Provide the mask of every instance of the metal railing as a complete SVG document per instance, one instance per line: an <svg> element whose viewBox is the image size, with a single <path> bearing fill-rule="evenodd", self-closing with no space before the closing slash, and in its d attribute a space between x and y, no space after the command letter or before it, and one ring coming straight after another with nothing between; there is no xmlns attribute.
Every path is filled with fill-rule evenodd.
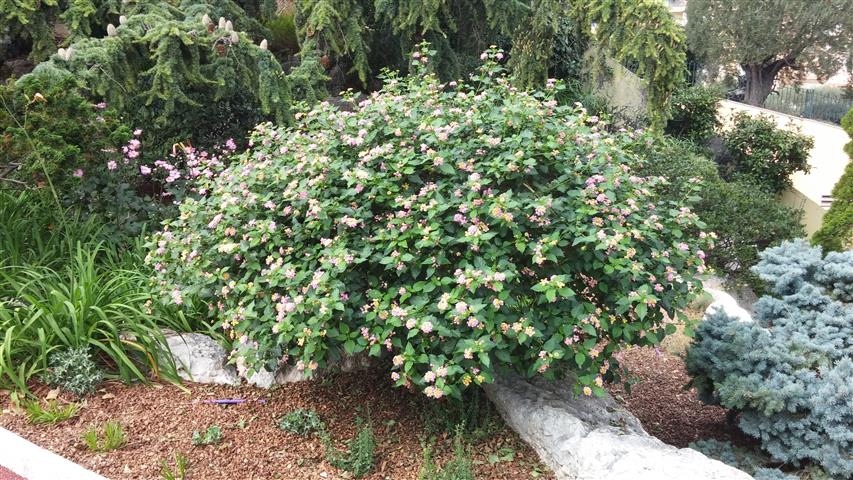
<svg viewBox="0 0 853 480"><path fill-rule="evenodd" d="M764 107L768 109L795 116L840 124L841 119L853 106L853 99L846 98L838 92L828 90L787 87L783 88L770 94L766 99Z"/></svg>

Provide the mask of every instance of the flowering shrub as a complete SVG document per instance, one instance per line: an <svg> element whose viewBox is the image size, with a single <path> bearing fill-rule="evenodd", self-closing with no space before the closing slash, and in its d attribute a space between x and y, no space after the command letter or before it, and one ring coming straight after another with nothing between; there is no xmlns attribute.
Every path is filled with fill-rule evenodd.
<svg viewBox="0 0 853 480"><path fill-rule="evenodd" d="M611 356L623 343L653 345L675 327L664 324L664 315L684 306L700 283L694 276L704 270L703 251L712 245L709 233L684 234L698 225L695 214L684 204L658 201L659 179L633 175L639 160L620 145L651 140L630 131L609 135L598 120L575 107L559 106L554 98L561 85L550 81L545 92L527 93L513 88L497 62L503 54L492 49L470 83L441 83L427 71L428 58L423 50L414 54L412 77L387 76L383 89L358 102L353 112L324 103L298 115L294 128L259 125L250 139L253 147L215 179L204 183L208 194L182 203L179 215L154 236L147 261L154 266L162 292L179 305L192 294L208 299L221 327L235 340L233 358L242 372L283 362L297 365L309 375L342 352L388 353L394 365L389 377L398 385L421 388L429 397L456 396L468 385L492 382L499 372L509 370L552 378L576 372L576 392L603 393L601 385L617 373Z"/></svg>
<svg viewBox="0 0 853 480"><path fill-rule="evenodd" d="M178 204L188 195L196 193L196 184L199 178L211 179L222 170L237 146L233 140L227 140L223 146L215 147L208 151L197 149L191 146L176 146L164 159L146 160L150 155L143 156L142 129L135 129L131 139L119 149L114 149L98 164L89 163L72 171L69 176L77 180L67 189L68 203L79 205L88 212L98 214L108 221L106 225L111 232L136 236L146 227L158 222L174 210L174 205Z"/></svg>
<svg viewBox="0 0 853 480"><path fill-rule="evenodd" d="M853 386L850 379L853 372L853 251L832 252L823 257L820 247L812 247L804 240L795 240L762 252L760 263L752 269L770 285L771 294L763 297L755 304L755 322L740 322L720 310L705 318L697 330L696 340L687 353L686 366L702 399L740 412L739 425L744 432L760 439L762 447L777 461L795 464L805 461L815 462L839 478L849 478L853 473Z"/></svg>

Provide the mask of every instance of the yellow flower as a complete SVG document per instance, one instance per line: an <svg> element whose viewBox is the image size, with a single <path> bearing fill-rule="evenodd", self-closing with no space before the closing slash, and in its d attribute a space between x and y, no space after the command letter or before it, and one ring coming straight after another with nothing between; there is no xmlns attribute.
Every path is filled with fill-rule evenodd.
<svg viewBox="0 0 853 480"><path fill-rule="evenodd" d="M590 387L589 386L585 386L584 388L583 386L583 391L584 395L589 396L592 394L592 391Z"/></svg>

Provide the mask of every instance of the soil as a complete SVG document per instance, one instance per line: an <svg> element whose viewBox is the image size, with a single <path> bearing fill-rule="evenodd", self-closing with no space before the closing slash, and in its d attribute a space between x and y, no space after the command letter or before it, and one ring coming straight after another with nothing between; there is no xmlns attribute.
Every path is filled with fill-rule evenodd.
<svg viewBox="0 0 853 480"><path fill-rule="evenodd" d="M613 397L640 420L647 432L667 443L682 448L697 440L713 438L743 446L754 445L756 441L740 432L736 426L726 420L727 410L718 406L708 405L699 400L694 389L684 390L690 379L686 371L682 357L664 350L646 347L631 349L618 354L620 365L627 368L634 382L628 394L622 385L609 385L608 389Z"/></svg>
<svg viewBox="0 0 853 480"><path fill-rule="evenodd" d="M37 444L111 479L161 479L162 460L174 467L174 456L181 452L189 461L186 479L284 479L291 480L352 478L325 461L322 443L314 436L303 437L280 430L276 422L282 415L297 408L316 409L339 448L356 433L355 419L369 410L377 442L375 469L365 478L373 480L413 480L417 478L423 456L424 421L425 397L393 388L382 372L337 374L334 378L289 384L272 390L265 390L244 386L239 388L186 383L184 391L173 385L126 385L116 382L107 382L97 396L90 397L78 417L50 426L28 424L22 415L9 412L12 406L5 402L0 425ZM497 433L471 447L476 477L484 479L552 479L552 475L529 447L501 423ZM101 426L108 420L120 421L128 435L128 443L121 449L106 453L93 453L84 446L81 435L92 426ZM224 438L219 445L193 446L190 440L194 431L202 431L213 425L221 426ZM452 439L446 434L438 438L434 454L439 465L452 456ZM205 400L243 398L247 403L226 406L204 403ZM42 397L48 394L48 388L41 386L34 389Z"/></svg>

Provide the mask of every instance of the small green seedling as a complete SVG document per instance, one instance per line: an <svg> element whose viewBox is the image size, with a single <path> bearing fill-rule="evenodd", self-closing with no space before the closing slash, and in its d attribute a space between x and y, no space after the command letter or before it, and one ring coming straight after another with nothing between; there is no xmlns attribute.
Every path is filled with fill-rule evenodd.
<svg viewBox="0 0 853 480"><path fill-rule="evenodd" d="M360 478L368 474L374 468L376 443L371 421L368 416L367 421L357 417L356 422L359 428L355 437L347 441L347 451L341 451L335 448L329 434L324 429L320 429L320 437L325 449L326 460L332 465L350 473L356 478Z"/></svg>
<svg viewBox="0 0 853 480"><path fill-rule="evenodd" d="M161 460L161 464L162 466L160 474L164 480L184 480L186 475L186 471L189 464L187 457L181 453L176 453L174 456L175 469L174 471L166 460Z"/></svg>
<svg viewBox="0 0 853 480"><path fill-rule="evenodd" d="M104 425L101 431L94 427L87 430L83 435L83 440L91 452L106 452L115 450L124 446L127 442L127 436L122 425L116 421L107 421Z"/></svg>
<svg viewBox="0 0 853 480"><path fill-rule="evenodd" d="M302 436L306 436L320 430L323 426L322 422L315 410L311 410L297 409L288 413L279 419L279 428L288 432Z"/></svg>
<svg viewBox="0 0 853 480"><path fill-rule="evenodd" d="M80 405L76 403L70 403L60 406L56 400L48 400L44 405L38 400L24 402L27 421L34 424L55 424L71 418L77 415L80 409Z"/></svg>
<svg viewBox="0 0 853 480"><path fill-rule="evenodd" d="M192 445L200 446L220 443L222 439L222 432L220 427L216 425L208 427L205 432L194 431L192 437Z"/></svg>

